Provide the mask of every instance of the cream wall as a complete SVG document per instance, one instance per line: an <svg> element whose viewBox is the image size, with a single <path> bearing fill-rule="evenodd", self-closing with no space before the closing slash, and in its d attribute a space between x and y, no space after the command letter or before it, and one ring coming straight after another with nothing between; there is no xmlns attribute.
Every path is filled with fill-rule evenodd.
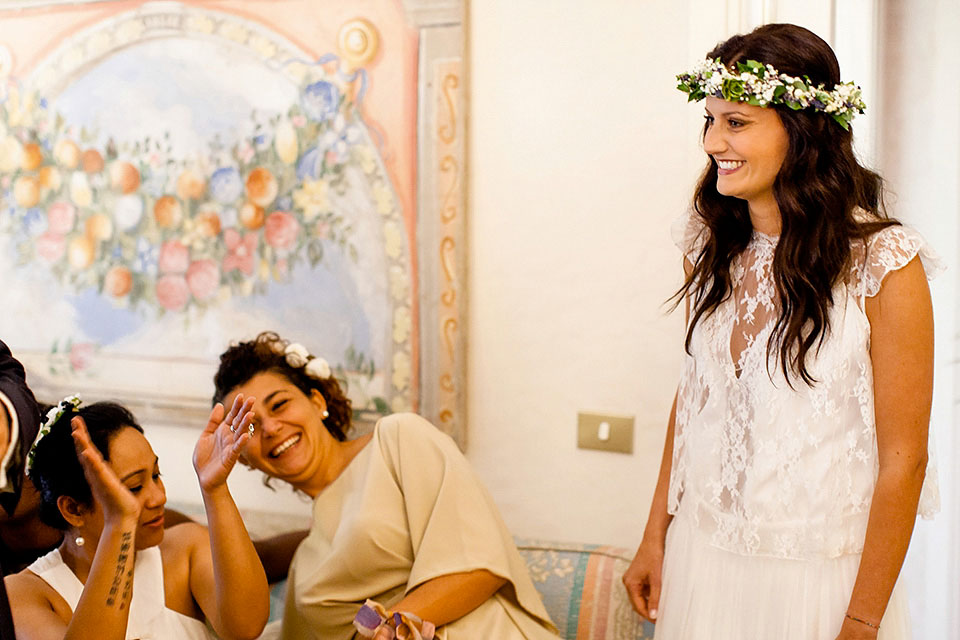
<svg viewBox="0 0 960 640"><path fill-rule="evenodd" d="M681 314L667 315L664 302L681 282L680 257L669 236L669 224L685 207L700 159L695 124L701 113L674 89L674 75L689 63L686 3L672 1L556 0L549 2L476 0L470 7L471 73L469 279L469 459L495 497L510 528L519 535L633 546L639 542L658 470L666 422L679 373L682 339ZM634 455L576 449L576 416L580 410L636 415Z"/></svg>
<svg viewBox="0 0 960 640"><path fill-rule="evenodd" d="M891 205L896 215L921 230L941 256L949 269L931 284L936 323L936 361L934 400L931 428L936 440L942 508L935 521L918 523L903 574L910 588L915 638L960 639L960 579L960 435L956 432L960 422L960 378L957 367L960 342L960 326L957 315L960 290L960 94L960 82L941 80L955 76L956 59L960 59L960 42L955 35L960 28L960 4L953 0L884 0L880 4L881 49L879 58L881 94L877 162L892 191Z"/></svg>

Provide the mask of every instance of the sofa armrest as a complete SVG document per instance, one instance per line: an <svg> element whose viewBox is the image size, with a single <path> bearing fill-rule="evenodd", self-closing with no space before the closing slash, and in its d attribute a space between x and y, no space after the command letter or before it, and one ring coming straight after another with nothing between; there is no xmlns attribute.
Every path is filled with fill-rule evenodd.
<svg viewBox="0 0 960 640"><path fill-rule="evenodd" d="M534 585L538 590L553 621L558 627L561 637L567 640L645 640L653 638L653 625L643 620L633 610L621 581L623 573L629 565L632 555L628 550L616 547L584 544L572 544L516 538L517 546L528 567Z"/></svg>

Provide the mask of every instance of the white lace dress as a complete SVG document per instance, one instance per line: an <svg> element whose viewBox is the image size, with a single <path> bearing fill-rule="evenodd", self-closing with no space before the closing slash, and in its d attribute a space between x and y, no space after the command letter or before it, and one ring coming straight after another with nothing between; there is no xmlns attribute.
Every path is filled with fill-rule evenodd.
<svg viewBox="0 0 960 640"><path fill-rule="evenodd" d="M815 358L808 358L808 370L818 382L813 388L798 380L790 388L774 356L768 364L767 344L776 316L772 263L777 238L755 232L747 248L732 264L733 295L712 314L700 320L692 338L678 390L673 460L667 508L675 517L668 531L659 617L655 638L666 640L834 640L842 623L858 568L878 466L869 325L863 302L880 291L884 277L919 255L929 278L942 268L919 234L909 227L893 226L876 233L865 243L854 243L851 273L835 290L828 334ZM910 638L905 594L896 588L881 626L880 640ZM675 227L678 243L692 261L702 242L700 222L686 215ZM919 505L921 515L930 516L939 508L935 472L930 469Z"/></svg>

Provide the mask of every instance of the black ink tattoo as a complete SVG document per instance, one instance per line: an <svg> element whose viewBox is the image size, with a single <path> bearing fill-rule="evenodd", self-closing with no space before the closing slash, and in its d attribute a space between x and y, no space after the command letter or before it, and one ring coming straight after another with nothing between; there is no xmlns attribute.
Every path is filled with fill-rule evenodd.
<svg viewBox="0 0 960 640"><path fill-rule="evenodd" d="M120 591L121 582L123 578L125 565L131 549L132 537L132 532L124 532L122 535L120 548L117 559L117 563L115 575L110 588L106 602L107 606L112 606L117 603L117 596ZM125 608L125 603L129 598L132 587L132 568L127 573L127 580L120 598L119 609Z"/></svg>

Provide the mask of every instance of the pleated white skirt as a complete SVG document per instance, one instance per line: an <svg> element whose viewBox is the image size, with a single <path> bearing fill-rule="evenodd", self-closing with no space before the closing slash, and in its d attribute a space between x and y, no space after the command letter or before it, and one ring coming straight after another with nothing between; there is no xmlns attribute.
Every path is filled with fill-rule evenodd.
<svg viewBox="0 0 960 640"><path fill-rule="evenodd" d="M844 619L860 561L860 554L811 561L742 555L713 547L687 516L681 513L672 521L667 535L660 606L654 636L656 640L835 640ZM898 585L894 590L880 627L878 640L911 640L906 594Z"/></svg>

